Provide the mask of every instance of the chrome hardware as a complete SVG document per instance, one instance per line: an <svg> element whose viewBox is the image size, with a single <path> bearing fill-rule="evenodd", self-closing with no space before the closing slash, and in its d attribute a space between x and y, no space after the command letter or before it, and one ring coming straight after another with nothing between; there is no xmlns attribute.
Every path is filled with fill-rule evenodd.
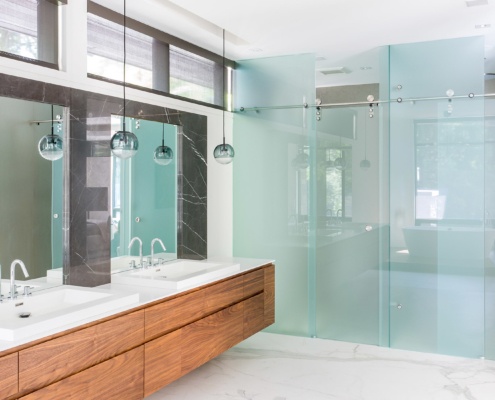
<svg viewBox="0 0 495 400"><path fill-rule="evenodd" d="M160 238L154 238L151 243L151 256L150 265L153 266L154 264L154 245L157 241L160 244L164 251L166 251L165 245L163 243Z"/></svg>
<svg viewBox="0 0 495 400"><path fill-rule="evenodd" d="M25 278L29 277L29 275L26 268L24 264L21 260L17 259L11 263L10 276L10 296L11 300L14 300L17 296L17 294L15 282L15 270L16 264L20 266Z"/></svg>
<svg viewBox="0 0 495 400"><path fill-rule="evenodd" d="M136 241L140 242L139 243L139 249L140 265L141 267L145 266L143 264L143 258L142 245L143 247L142 240L138 237L137 236L132 238L128 246L129 250L131 248L132 244ZM132 265L132 262L131 265L134 269L136 265Z"/></svg>

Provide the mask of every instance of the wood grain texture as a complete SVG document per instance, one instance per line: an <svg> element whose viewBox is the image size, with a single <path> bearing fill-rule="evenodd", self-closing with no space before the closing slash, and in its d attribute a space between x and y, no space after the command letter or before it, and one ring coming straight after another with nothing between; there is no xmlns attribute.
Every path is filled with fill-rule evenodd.
<svg viewBox="0 0 495 400"><path fill-rule="evenodd" d="M0 358L0 398L4 399L17 393L18 391L18 353L14 353Z"/></svg>
<svg viewBox="0 0 495 400"><path fill-rule="evenodd" d="M143 399L143 377L144 355L144 345L136 348L88 369L46 387L23 397L24 400L53 400L57 399L94 400L113 400L133 400Z"/></svg>
<svg viewBox="0 0 495 400"><path fill-rule="evenodd" d="M148 396L177 379L181 376L181 337L182 333L180 329L159 338L145 344L144 380L144 395Z"/></svg>
<svg viewBox="0 0 495 400"><path fill-rule="evenodd" d="M264 290L264 272L263 267L254 271L244 275L244 298L250 297Z"/></svg>
<svg viewBox="0 0 495 400"><path fill-rule="evenodd" d="M264 268L264 328L271 325L275 322L275 265L271 265Z"/></svg>
<svg viewBox="0 0 495 400"><path fill-rule="evenodd" d="M198 290L176 298L164 302L145 309L145 338L147 341L186 325L203 317L204 316L205 290Z"/></svg>
<svg viewBox="0 0 495 400"><path fill-rule="evenodd" d="M243 332L243 338L245 339L263 329L265 325L264 314L264 294L260 292L260 294L248 299L244 302Z"/></svg>
<svg viewBox="0 0 495 400"><path fill-rule="evenodd" d="M46 386L63 378L83 370L133 347L140 345L144 339L144 309L124 316L45 342L19 352L19 391L31 391Z"/></svg>
<svg viewBox="0 0 495 400"><path fill-rule="evenodd" d="M243 319L244 301L189 325L181 329L182 333L182 356L181 371L183 375L191 371L227 350L231 347L243 340Z"/></svg>
<svg viewBox="0 0 495 400"><path fill-rule="evenodd" d="M205 315L211 314L221 309L243 300L244 296L244 276L240 276L235 278L224 281L204 289L205 295Z"/></svg>

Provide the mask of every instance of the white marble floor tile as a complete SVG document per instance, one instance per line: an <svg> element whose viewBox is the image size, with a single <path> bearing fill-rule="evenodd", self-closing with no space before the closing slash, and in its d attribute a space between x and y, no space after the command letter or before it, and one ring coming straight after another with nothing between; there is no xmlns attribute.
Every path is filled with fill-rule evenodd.
<svg viewBox="0 0 495 400"><path fill-rule="evenodd" d="M322 400L330 399L345 400L495 400L495 362L407 351L319 339L304 338L266 333L259 333L146 399L151 400Z"/></svg>

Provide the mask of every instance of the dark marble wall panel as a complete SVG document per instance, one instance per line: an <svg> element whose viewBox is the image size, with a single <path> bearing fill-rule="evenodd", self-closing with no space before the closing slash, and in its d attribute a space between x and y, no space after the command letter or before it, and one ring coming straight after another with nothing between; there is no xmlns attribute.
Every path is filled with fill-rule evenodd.
<svg viewBox="0 0 495 400"><path fill-rule="evenodd" d="M112 134L110 130L112 114L122 114L122 99L11 76L0 73L0 96L57 104L70 107L69 174L65 200L68 232L64 253L64 284L93 287L107 283L111 281L110 257L109 197L111 181L111 161L109 143ZM203 116L143 103L127 101L125 115L179 126L178 145L178 258L202 259L207 257L207 179L207 118ZM103 157L99 163L98 180L88 177L88 166L90 157ZM98 187L90 186L96 182Z"/></svg>
<svg viewBox="0 0 495 400"><path fill-rule="evenodd" d="M206 258L207 250L207 226L205 222L207 217L207 139L205 134L206 128L206 117L192 114L182 114L181 118L180 141L182 156L182 160L179 172L179 181L181 185L180 199L182 206L178 218L181 222L179 233L178 252L179 258L200 259Z"/></svg>

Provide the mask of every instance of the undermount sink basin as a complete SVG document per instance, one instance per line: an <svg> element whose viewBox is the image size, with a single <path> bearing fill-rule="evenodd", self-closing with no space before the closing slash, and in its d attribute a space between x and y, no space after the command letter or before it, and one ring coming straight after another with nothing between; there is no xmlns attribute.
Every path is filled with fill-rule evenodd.
<svg viewBox="0 0 495 400"><path fill-rule="evenodd" d="M36 334L84 319L89 318L120 307L139 302L139 294L112 294L102 290L92 289L85 289L78 287L65 285L45 292L38 292L28 297L20 295L14 300L4 300L0 305L0 340L12 341Z"/></svg>
<svg viewBox="0 0 495 400"><path fill-rule="evenodd" d="M208 282L213 279L222 277L241 270L239 264L209 262L208 261L176 260L177 261L167 262L161 265L144 269L139 269L116 274L112 276L112 282L119 283L142 286L148 286L172 289L179 289Z"/></svg>

